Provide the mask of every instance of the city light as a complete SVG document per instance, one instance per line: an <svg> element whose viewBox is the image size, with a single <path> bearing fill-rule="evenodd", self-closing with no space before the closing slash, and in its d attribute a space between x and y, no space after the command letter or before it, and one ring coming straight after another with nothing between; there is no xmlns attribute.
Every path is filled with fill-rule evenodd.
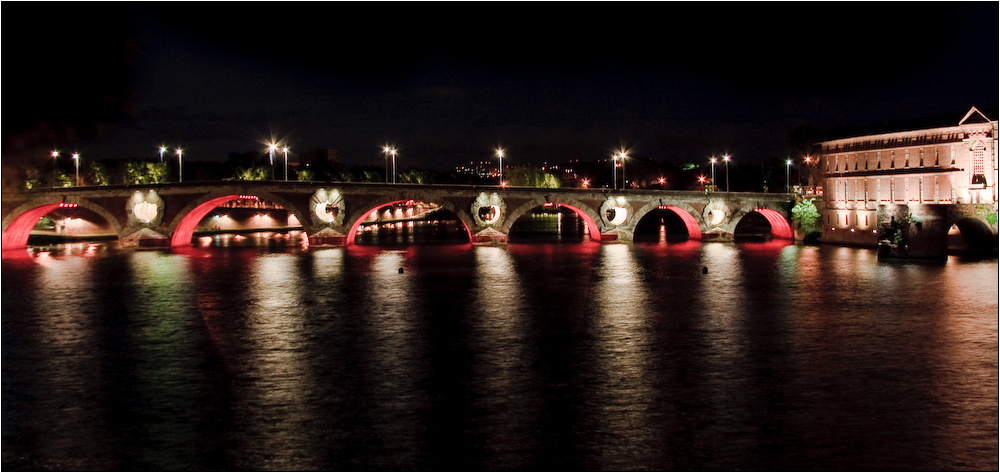
<svg viewBox="0 0 1000 473"><path fill-rule="evenodd" d="M176 150L176 154L178 158L179 170L179 178L178 182L182 182L183 176L183 162L182 158L183 156L183 152L181 148L177 148Z"/></svg>
<svg viewBox="0 0 1000 473"><path fill-rule="evenodd" d="M714 156L710 158L711 166L711 182L713 187L715 187L716 183L715 170L715 164L717 160Z"/></svg>
<svg viewBox="0 0 1000 473"><path fill-rule="evenodd" d="M165 152L168 149L164 146L160 146L158 152L159 150L159 154L160 162L162 163L164 159L163 160L163 156Z"/></svg>
<svg viewBox="0 0 1000 473"><path fill-rule="evenodd" d="M496 155L498 156L499 160L499 180L502 188L504 184L503 177L503 164L502 166L503 158L503 149L499 147L496 151Z"/></svg>
<svg viewBox="0 0 1000 473"><path fill-rule="evenodd" d="M730 160L730 156L727 154L723 156L723 160L725 161L726 167L726 192L730 191L729 177L729 173L728 171L729 167L728 165Z"/></svg>
<svg viewBox="0 0 1000 473"><path fill-rule="evenodd" d="M75 170L76 170L74 186L80 186L79 171L79 165L80 161L79 160L80 156L78 152L74 152L72 156L75 166Z"/></svg>
<svg viewBox="0 0 1000 473"><path fill-rule="evenodd" d="M288 179L288 152L289 148L285 145L282 149L282 151L284 155L284 176L286 182Z"/></svg>
<svg viewBox="0 0 1000 473"><path fill-rule="evenodd" d="M52 185L54 189L56 186L56 162L59 155L59 153L57 150L53 150L50 155L53 159L52 181Z"/></svg>

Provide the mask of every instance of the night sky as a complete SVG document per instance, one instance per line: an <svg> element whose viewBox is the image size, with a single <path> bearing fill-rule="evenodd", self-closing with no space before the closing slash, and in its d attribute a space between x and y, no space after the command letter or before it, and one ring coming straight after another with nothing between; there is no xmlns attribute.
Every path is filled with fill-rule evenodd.
<svg viewBox="0 0 1000 473"><path fill-rule="evenodd" d="M625 3L557 2L335 3L203 2L158 3L3 2L4 172L47 159L49 150L78 151L87 159L153 158L160 143L185 149L185 160L224 161L230 152L264 151L267 139L283 139L294 152L335 147L347 164L381 164L384 143L397 147L400 167L450 168L467 161L493 159L493 149L503 146L507 163L603 159L622 147L632 155L663 161L694 162L727 152L742 161L782 158L790 153L788 136L799 127L822 130L933 116L954 117L955 123L974 104L994 120L998 104L998 3L853 2L847 3Z"/></svg>

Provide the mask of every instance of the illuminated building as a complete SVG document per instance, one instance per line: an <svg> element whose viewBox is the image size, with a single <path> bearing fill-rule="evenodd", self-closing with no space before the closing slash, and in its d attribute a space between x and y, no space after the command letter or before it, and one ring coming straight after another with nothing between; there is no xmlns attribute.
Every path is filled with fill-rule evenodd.
<svg viewBox="0 0 1000 473"><path fill-rule="evenodd" d="M822 241L873 246L877 244L879 225L879 210L899 206L955 206L961 204L991 204L995 210L998 194L997 121L992 121L974 106L956 124L843 138L818 143L825 180L822 211Z"/></svg>

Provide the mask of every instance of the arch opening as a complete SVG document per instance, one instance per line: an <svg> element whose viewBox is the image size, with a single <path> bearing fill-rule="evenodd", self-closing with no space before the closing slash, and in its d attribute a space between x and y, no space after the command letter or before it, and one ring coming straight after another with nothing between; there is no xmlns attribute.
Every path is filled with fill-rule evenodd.
<svg viewBox="0 0 1000 473"><path fill-rule="evenodd" d="M185 215L176 228L171 238L171 247L182 247L194 244L200 247L258 246L303 246L308 244L308 238L302 231L301 222L293 213L276 203L264 201L253 195L227 195L211 199L197 206Z"/></svg>
<svg viewBox="0 0 1000 473"><path fill-rule="evenodd" d="M45 204L28 210L12 220L2 237L2 250L21 249L29 246L52 245L80 242L92 242L118 240L118 234L115 228L104 216L92 210L74 203L61 203Z"/></svg>
<svg viewBox="0 0 1000 473"><path fill-rule="evenodd" d="M471 239L471 232L468 226L455 212L436 203L410 199L387 202L367 210L351 226L346 239L348 244L371 245L402 245L436 243L468 243Z"/></svg>
<svg viewBox="0 0 1000 473"><path fill-rule="evenodd" d="M545 203L522 214L512 223L508 235L509 241L517 243L532 242L580 242L585 241L600 233L596 223L581 210L570 205L554 203Z"/></svg>
<svg viewBox="0 0 1000 473"><path fill-rule="evenodd" d="M793 239L793 234L790 226L784 217L776 211L768 209L758 208L746 214L737 224L734 230L734 239L738 240L761 241L769 240L773 238L786 239L790 240Z"/></svg>
<svg viewBox="0 0 1000 473"><path fill-rule="evenodd" d="M633 236L633 240L639 242L652 242L681 241L701 239L701 232L697 222L691 214L676 206L661 206L644 215L636 225Z"/></svg>
<svg viewBox="0 0 1000 473"><path fill-rule="evenodd" d="M947 236L947 248L949 253L973 255L994 255L998 253L998 241L997 237L986 223L974 218L964 218L955 222L949 229Z"/></svg>

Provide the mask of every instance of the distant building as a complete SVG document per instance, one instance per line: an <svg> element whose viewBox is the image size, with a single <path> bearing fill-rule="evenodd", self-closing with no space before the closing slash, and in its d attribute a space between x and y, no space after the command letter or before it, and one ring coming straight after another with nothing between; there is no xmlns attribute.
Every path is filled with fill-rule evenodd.
<svg viewBox="0 0 1000 473"><path fill-rule="evenodd" d="M299 161L298 165L304 166L320 162L336 163L340 162L340 150L336 149L315 149L303 153L299 153Z"/></svg>
<svg viewBox="0 0 1000 473"><path fill-rule="evenodd" d="M996 204L998 196L997 121L992 121L973 106L957 124L844 138L817 143L821 151L820 164L824 172L822 217L824 241L876 246L879 208L894 205L979 204Z"/></svg>

